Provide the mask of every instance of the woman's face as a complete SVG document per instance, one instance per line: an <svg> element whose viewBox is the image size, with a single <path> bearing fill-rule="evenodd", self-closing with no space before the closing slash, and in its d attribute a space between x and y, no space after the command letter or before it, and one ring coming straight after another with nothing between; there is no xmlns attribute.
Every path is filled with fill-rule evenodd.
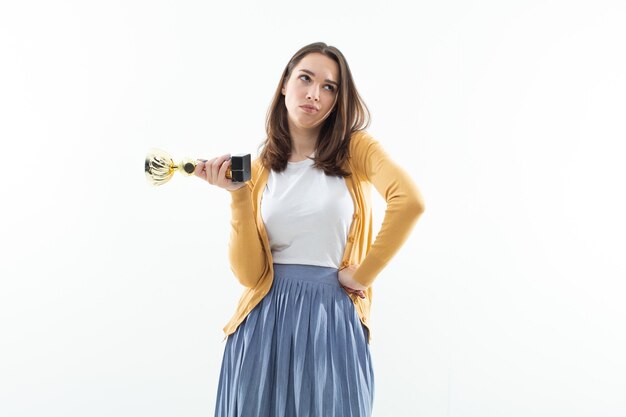
<svg viewBox="0 0 626 417"><path fill-rule="evenodd" d="M281 90L285 98L290 124L301 129L308 129L320 126L333 109L336 103L339 80L339 68L337 63L329 57L319 53L310 53L301 59L299 63L295 66L289 78Z"/></svg>

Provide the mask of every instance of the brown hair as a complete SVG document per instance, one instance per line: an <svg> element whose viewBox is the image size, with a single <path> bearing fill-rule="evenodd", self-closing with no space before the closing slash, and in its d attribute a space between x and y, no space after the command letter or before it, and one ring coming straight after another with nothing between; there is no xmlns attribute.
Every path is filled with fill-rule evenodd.
<svg viewBox="0 0 626 417"><path fill-rule="evenodd" d="M316 42L303 47L295 53L286 66L280 79L266 117L266 138L260 146L265 145L260 155L260 159L264 166L278 172L285 170L292 149L292 145L289 131L287 109L285 103L285 98L281 91L284 84L289 78L296 65L307 55L315 52L323 54L337 62L339 69L339 86L337 92L337 98L334 108L324 121L319 133L315 147L314 166L324 170L327 175L347 177L350 173L340 168L348 157L349 141L353 132L367 128L370 123L370 113L357 90L348 64L344 56L336 47L330 46L322 42Z"/></svg>

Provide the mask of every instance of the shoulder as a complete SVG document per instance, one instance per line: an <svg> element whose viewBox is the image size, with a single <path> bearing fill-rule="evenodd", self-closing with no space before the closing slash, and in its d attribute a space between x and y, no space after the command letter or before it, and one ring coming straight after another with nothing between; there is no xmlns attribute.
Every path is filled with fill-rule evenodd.
<svg viewBox="0 0 626 417"><path fill-rule="evenodd" d="M358 130L351 134L349 146L349 157L352 161L354 165L361 169L365 168L363 165L371 158L372 154L380 145L378 141L368 132L365 130Z"/></svg>
<svg viewBox="0 0 626 417"><path fill-rule="evenodd" d="M254 177L257 175L262 165L260 159L260 157L256 156L258 157L254 157L251 162L251 176Z"/></svg>
<svg viewBox="0 0 626 417"><path fill-rule="evenodd" d="M351 164L357 172L366 178L369 179L379 171L383 165L392 162L389 155L381 143L365 130L356 131L351 135L349 149Z"/></svg>
<svg viewBox="0 0 626 417"><path fill-rule="evenodd" d="M369 141L373 139L369 133L365 130L358 130L353 132L350 136L350 149L356 148L358 147L362 147L368 143Z"/></svg>
<svg viewBox="0 0 626 417"><path fill-rule="evenodd" d="M351 134L350 138L349 149L349 154L351 158L355 158L357 159L365 157L370 149L373 145L377 145L380 143L375 139L374 139L370 133L365 130L357 130Z"/></svg>
<svg viewBox="0 0 626 417"><path fill-rule="evenodd" d="M259 177L265 168L261 160L260 156L255 156L251 161L251 180L252 184L256 183Z"/></svg>

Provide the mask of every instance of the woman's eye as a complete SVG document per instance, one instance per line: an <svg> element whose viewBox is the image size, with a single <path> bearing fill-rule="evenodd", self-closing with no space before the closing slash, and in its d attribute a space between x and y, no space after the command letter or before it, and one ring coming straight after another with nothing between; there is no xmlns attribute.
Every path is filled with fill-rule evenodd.
<svg viewBox="0 0 626 417"><path fill-rule="evenodd" d="M310 77L307 75L303 74L298 77L301 79L303 79L305 76L304 81L310 81ZM332 91L331 92L335 91L335 87L331 85L327 85L324 87L329 87L328 91Z"/></svg>

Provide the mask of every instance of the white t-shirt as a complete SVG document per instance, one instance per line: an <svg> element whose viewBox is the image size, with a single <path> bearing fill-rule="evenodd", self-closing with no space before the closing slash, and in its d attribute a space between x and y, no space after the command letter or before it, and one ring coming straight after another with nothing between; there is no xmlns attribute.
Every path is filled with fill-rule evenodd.
<svg viewBox="0 0 626 417"><path fill-rule="evenodd" d="M314 167L312 158L296 162L289 162L285 171L278 173L271 170L261 201L261 213L268 236L274 263L315 265L339 268L345 248L347 237L354 213L354 205L344 178L326 175L323 170Z"/></svg>

